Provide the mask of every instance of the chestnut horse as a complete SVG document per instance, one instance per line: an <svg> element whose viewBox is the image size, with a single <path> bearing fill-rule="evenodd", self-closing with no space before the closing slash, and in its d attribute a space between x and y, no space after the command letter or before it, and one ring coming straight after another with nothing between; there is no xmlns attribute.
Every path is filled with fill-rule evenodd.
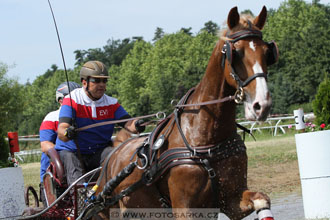
<svg viewBox="0 0 330 220"><path fill-rule="evenodd" d="M248 17L240 16L236 7L229 12L227 21L228 29L223 32L212 53L205 74L200 82L195 88L176 108L176 113L168 117L168 122L156 135L156 139L162 136L164 142L159 148L155 157L159 158L169 150L178 149L185 149L184 152L190 152L191 158L186 158L180 163L174 163L181 160L179 157L172 161L167 161L175 164L162 172L149 184L144 184L120 199L117 205L123 210L130 208L162 208L162 201L167 201L173 212L195 208L217 208L231 219L241 219L256 210L267 210L258 218L263 219L272 219L270 209L270 199L263 193L249 191L247 185L247 157L245 145L237 134L237 126L235 122L235 116L236 104L244 100L245 110L245 115L248 120L265 120L269 114L272 101L267 86L267 66L276 62L278 57L276 43L267 43L262 40L261 30L266 22L267 10L265 6L254 20ZM145 141L145 137L137 137L125 142L114 150L107 165L103 169L107 170L96 193L100 193L106 182L113 178L137 157L136 150ZM136 169L115 188L111 195L117 195L123 190L137 182L146 171L142 169ZM204 158L208 159L205 163L200 161Z"/></svg>

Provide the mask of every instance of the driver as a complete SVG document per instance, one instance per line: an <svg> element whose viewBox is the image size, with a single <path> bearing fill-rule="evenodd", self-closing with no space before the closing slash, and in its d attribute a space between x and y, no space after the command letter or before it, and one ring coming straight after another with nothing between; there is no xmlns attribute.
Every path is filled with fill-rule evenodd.
<svg viewBox="0 0 330 220"><path fill-rule="evenodd" d="M58 136L55 148L58 151L66 172L67 182L69 186L86 172L94 169L100 166L106 157L112 150L112 143L111 139L114 128L114 124L99 126L83 130L78 133L76 129L97 123L130 118L130 116L118 102L118 100L105 94L107 84L109 77L108 71L105 65L99 61L89 61L83 65L80 72L80 76L83 88L77 89L71 92L71 100L69 96L64 98L59 117ZM144 131L145 126L141 126L141 120L132 120L118 124L132 133L139 133ZM84 179L78 182L83 183Z"/></svg>

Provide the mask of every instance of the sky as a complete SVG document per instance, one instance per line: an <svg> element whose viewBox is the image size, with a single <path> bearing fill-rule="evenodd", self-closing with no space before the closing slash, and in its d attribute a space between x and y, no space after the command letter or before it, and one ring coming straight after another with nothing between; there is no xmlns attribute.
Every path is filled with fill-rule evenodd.
<svg viewBox="0 0 330 220"><path fill-rule="evenodd" d="M257 16L264 5L268 8L277 9L284 0L185 0L108 0L50 0L55 16L58 27L67 68L74 68L75 58L74 50L87 50L91 48L103 48L109 39L123 39L141 35L146 41L151 41L158 26L166 33L175 33L183 27L187 28L191 27L194 34L204 27L205 23L211 20L220 26L224 23L231 8L237 6L239 11L250 10ZM54 64L63 70L63 64L54 24L47 0L0 0L0 62L9 66L7 77L17 79L20 83L24 84L28 81L32 83L37 77L43 74ZM321 4L329 4L330 0L320 0Z"/></svg>

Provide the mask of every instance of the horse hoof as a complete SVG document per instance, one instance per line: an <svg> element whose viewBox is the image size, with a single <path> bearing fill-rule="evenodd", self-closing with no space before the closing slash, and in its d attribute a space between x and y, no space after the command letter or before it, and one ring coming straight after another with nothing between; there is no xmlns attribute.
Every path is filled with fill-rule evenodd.
<svg viewBox="0 0 330 220"><path fill-rule="evenodd" d="M259 220L274 220L272 213L270 209L266 208L267 209L261 209L257 211L258 217Z"/></svg>

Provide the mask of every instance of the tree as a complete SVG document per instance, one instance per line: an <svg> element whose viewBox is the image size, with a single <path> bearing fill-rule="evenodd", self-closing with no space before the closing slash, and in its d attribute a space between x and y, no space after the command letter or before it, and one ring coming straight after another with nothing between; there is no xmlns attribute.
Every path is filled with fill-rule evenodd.
<svg viewBox="0 0 330 220"><path fill-rule="evenodd" d="M164 32L162 28L158 27L157 26L154 36L153 41L156 41L160 39L164 36Z"/></svg>
<svg viewBox="0 0 330 220"><path fill-rule="evenodd" d="M122 63L123 64L119 67L115 65L110 68L110 74L112 78L110 81L111 96L118 96L120 102L131 115L138 115L147 114L149 104L147 98L141 93L141 89L145 87L145 81L143 77L143 65L146 61L152 47L151 44L142 40L135 43L133 48Z"/></svg>
<svg viewBox="0 0 330 220"><path fill-rule="evenodd" d="M34 134L38 134L40 125L43 119L48 112L56 110L59 106L55 99L55 93L56 89L61 83L66 82L66 76L64 70L59 69L53 73L51 77L47 77L47 72L43 75L39 76L35 79L31 85L25 85L24 90L24 99L23 103L26 102L24 110L20 116L20 124L18 132L23 135ZM67 71L69 81L74 81L78 83L80 82L79 76L79 72L80 68L79 67L75 69Z"/></svg>
<svg viewBox="0 0 330 220"><path fill-rule="evenodd" d="M329 6L325 6L317 4L309 4L301 0L291 0L282 3L278 10L274 11L269 17L263 33L265 40L275 40L280 50L280 58L278 64L269 68L269 84L274 84L270 86L272 95L278 101L273 103L273 113L287 113L291 105L310 103L314 98L318 86L322 80L325 72L329 72L330 41L329 37L330 31L330 23Z"/></svg>
<svg viewBox="0 0 330 220"><path fill-rule="evenodd" d="M330 124L330 81L327 75L326 76L323 82L319 85L317 93L313 102L313 107L314 113L316 117L316 123L317 125L321 125L323 123L327 125L328 127Z"/></svg>
<svg viewBox="0 0 330 220"><path fill-rule="evenodd" d="M211 21L209 21L205 23L203 29L202 27L201 31L205 31L213 35L216 35L218 32L220 28L218 25L210 20Z"/></svg>
<svg viewBox="0 0 330 220"><path fill-rule="evenodd" d="M188 28L182 28L181 27L180 32L182 32L188 35L192 36L192 31L191 33L192 28L190 27Z"/></svg>
<svg viewBox="0 0 330 220"><path fill-rule="evenodd" d="M248 9L244 10L240 13L242 14L244 14L251 15L253 18L254 16L254 15L252 11Z"/></svg>
<svg viewBox="0 0 330 220"><path fill-rule="evenodd" d="M22 86L15 79L11 79L7 78L6 74L8 70L8 66L5 64L0 62L0 104L1 102L0 111L0 167L7 163L8 154L9 150L8 145L4 138L9 131L17 131L19 123L17 119L23 110L24 106L23 98L22 91L23 93Z"/></svg>
<svg viewBox="0 0 330 220"><path fill-rule="evenodd" d="M58 68L59 67L55 64L53 64L52 66L51 64L51 69L48 69L44 75L45 79L46 78L52 77L54 73L55 73Z"/></svg>
<svg viewBox="0 0 330 220"><path fill-rule="evenodd" d="M133 41L128 38L126 38L122 40L116 40L110 39L108 40L106 45L102 48L96 48L85 50L78 50L74 51L75 55L76 62L75 65L77 67L82 65L88 61L91 60L98 60L102 62L107 66L110 67L113 65L120 65L121 63L129 52L132 49L135 42L144 39L141 37L134 37Z"/></svg>

